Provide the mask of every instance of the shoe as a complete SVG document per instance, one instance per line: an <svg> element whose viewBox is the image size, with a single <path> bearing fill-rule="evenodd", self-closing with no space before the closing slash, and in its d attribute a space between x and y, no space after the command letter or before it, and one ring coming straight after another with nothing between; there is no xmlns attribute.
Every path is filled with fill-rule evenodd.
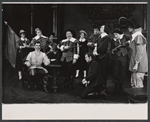
<svg viewBox="0 0 150 122"><path fill-rule="evenodd" d="M49 93L49 89L48 91L46 87L43 88L46 93Z"/></svg>
<svg viewBox="0 0 150 122"><path fill-rule="evenodd" d="M75 79L79 79L79 76L76 76Z"/></svg>

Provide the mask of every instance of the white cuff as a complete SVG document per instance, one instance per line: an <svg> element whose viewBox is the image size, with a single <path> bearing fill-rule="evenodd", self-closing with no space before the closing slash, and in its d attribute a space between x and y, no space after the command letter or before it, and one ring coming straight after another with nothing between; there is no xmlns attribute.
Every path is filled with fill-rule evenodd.
<svg viewBox="0 0 150 122"><path fill-rule="evenodd" d="M78 59L79 57L79 55L78 54L74 54L74 59Z"/></svg>
<svg viewBox="0 0 150 122"><path fill-rule="evenodd" d="M64 46L61 46L60 49L62 51L64 51Z"/></svg>

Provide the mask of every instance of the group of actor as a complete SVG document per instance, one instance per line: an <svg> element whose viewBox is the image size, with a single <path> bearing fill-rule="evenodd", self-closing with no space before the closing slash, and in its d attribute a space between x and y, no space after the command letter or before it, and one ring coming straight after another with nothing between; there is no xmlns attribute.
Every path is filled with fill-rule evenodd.
<svg viewBox="0 0 150 122"><path fill-rule="evenodd" d="M113 39L109 37L110 29L105 25L101 25L101 27L97 27L93 28L94 32L89 38L85 30L80 30L79 33L80 37L76 39L73 36L73 34L71 30L66 31L66 39L64 39L58 44L53 41L54 37L54 33L50 34L49 38L44 36L39 28L35 28L36 35L31 42L25 37L25 31L20 29L20 34L21 38L16 43L18 49L17 64L18 74L20 81L22 78L22 58L21 49L26 47L35 48L35 51L29 53L26 59L25 64L30 68L31 79L34 79L35 73L41 72L42 69L44 74L48 74L48 70L41 66L43 62L46 66L50 64L52 60L50 59L55 59L59 60L58 56L59 50L61 53L60 62L61 62L65 80L64 83L64 87L67 87L71 91L73 87L73 82L75 78L79 78L82 73L82 84L84 84L86 88L81 95L83 98L87 97L90 93L103 94L107 90L107 86L109 62L109 58L111 57L112 61L114 83L115 85L114 92L122 92L122 87L124 83L125 78L127 69L131 70L131 84L132 88L140 88L144 87L143 84L144 76L148 69L147 43L147 40L142 33L142 29L139 25L133 24L128 24L128 31L132 34L130 35L126 34L121 30L118 27L111 31L113 35ZM45 91L48 91L44 83L43 87ZM129 58L129 65L128 62L128 56Z"/></svg>

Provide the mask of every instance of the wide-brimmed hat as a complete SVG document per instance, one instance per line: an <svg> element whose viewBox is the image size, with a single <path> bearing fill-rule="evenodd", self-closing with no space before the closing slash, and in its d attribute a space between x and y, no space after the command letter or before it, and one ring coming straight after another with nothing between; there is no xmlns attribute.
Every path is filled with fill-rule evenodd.
<svg viewBox="0 0 150 122"><path fill-rule="evenodd" d="M24 29L20 30L19 35L21 35L23 33L27 33L23 30Z"/></svg>
<svg viewBox="0 0 150 122"><path fill-rule="evenodd" d="M134 19L129 19L125 17L120 17L118 21L119 24L122 25L120 24L124 24L129 28L130 27L136 29L142 27L140 23L138 23L138 21Z"/></svg>
<svg viewBox="0 0 150 122"><path fill-rule="evenodd" d="M119 28L115 28L113 31L113 33L123 34L123 30L122 32Z"/></svg>
<svg viewBox="0 0 150 122"><path fill-rule="evenodd" d="M87 33L83 30L81 30L79 31L80 35L82 33L84 33L85 37L87 37Z"/></svg>

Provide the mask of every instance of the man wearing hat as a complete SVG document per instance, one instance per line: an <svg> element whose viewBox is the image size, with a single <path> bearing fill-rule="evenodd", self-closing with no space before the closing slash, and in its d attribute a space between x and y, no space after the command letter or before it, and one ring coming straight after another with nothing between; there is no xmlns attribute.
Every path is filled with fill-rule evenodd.
<svg viewBox="0 0 150 122"><path fill-rule="evenodd" d="M131 78L131 84L132 88L140 88L144 87L143 84L144 76L147 71L148 73L148 63L147 46L147 40L142 33L142 30L141 25L130 20L128 20L128 29L130 33L131 31L132 35L132 39L130 45L129 44L131 56L130 58L129 69L132 73Z"/></svg>
<svg viewBox="0 0 150 122"><path fill-rule="evenodd" d="M74 76L75 72L73 64L74 65L76 63L79 56L77 52L77 40L74 38L73 37L72 33L69 29L67 32L66 30L66 39L62 40L60 44L60 49L62 52L62 54L61 61L64 68L65 78L65 85L69 86L69 90L73 89L72 88Z"/></svg>
<svg viewBox="0 0 150 122"><path fill-rule="evenodd" d="M130 36L125 34L123 34L123 32L119 29L117 28L113 30L114 37L111 41L111 47L113 59L113 74L115 87L114 92L117 92L118 90L118 84L119 86L119 92L122 92L122 88L124 81L125 76L127 67L127 56L128 52L127 47L130 41Z"/></svg>
<svg viewBox="0 0 150 122"><path fill-rule="evenodd" d="M89 37L87 45L88 47L88 52L92 52L93 54L93 51L96 45L97 41L100 36L99 28L96 26L94 26L93 29L94 29L94 33Z"/></svg>
<svg viewBox="0 0 150 122"><path fill-rule="evenodd" d="M43 52L47 52L48 50L48 37L42 35L42 31L38 28L36 28L35 31L37 35L32 39L30 46L33 47L34 47L35 43L36 42L40 42L41 44L41 49Z"/></svg>
<svg viewBox="0 0 150 122"><path fill-rule="evenodd" d="M19 35L22 37L20 39L16 40L17 54L16 63L16 67L18 71L19 80L23 79L22 78L22 69L23 65L22 67L23 59L22 48L30 47L29 46L30 41L25 37L25 31L24 30L20 30Z"/></svg>
<svg viewBox="0 0 150 122"><path fill-rule="evenodd" d="M79 52L79 59L77 60L76 69L76 76L74 77L78 78L79 76L79 70L81 74L82 71L84 77L86 77L87 64L85 60L85 55L88 51L87 43L86 36L87 38L87 34L84 30L80 30L79 32L80 34L80 38L78 40L79 47L77 47L77 51Z"/></svg>

